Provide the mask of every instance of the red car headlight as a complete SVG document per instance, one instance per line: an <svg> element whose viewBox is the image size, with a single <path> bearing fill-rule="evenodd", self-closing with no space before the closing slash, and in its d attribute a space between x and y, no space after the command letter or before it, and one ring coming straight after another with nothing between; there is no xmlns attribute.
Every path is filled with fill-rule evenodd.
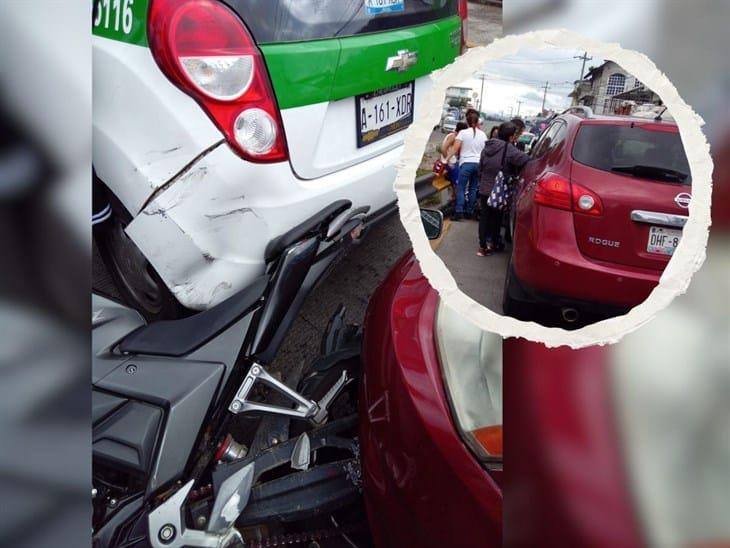
<svg viewBox="0 0 730 548"><path fill-rule="evenodd" d="M438 348L445 386L455 422L465 442L483 463L489 466L501 465L502 459L502 339L497 335L480 329L465 320L450 308L440 303L436 316L435 327Z"/></svg>

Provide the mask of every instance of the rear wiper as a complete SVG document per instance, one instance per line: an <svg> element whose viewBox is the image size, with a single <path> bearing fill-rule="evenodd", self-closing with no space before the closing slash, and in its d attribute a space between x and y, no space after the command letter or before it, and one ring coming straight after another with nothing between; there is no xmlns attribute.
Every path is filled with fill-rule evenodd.
<svg viewBox="0 0 730 548"><path fill-rule="evenodd" d="M634 165L632 166L615 166L611 168L611 171L624 173L650 178L663 179L668 179L683 182L687 179L688 174L668 168L664 168L656 166L642 165Z"/></svg>

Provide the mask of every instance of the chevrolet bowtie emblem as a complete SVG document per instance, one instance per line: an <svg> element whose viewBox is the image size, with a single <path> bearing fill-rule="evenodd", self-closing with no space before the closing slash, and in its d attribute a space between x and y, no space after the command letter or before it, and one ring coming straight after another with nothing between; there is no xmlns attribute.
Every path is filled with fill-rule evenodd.
<svg viewBox="0 0 730 548"><path fill-rule="evenodd" d="M417 63L418 56L417 52L411 52L408 50L399 50L395 56L392 56L387 59L385 71L391 71L396 70L399 72L404 72L406 71Z"/></svg>

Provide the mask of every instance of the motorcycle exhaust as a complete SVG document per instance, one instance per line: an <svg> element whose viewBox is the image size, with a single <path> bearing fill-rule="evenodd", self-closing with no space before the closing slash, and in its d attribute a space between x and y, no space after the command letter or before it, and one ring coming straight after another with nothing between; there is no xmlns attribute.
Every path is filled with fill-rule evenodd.
<svg viewBox="0 0 730 548"><path fill-rule="evenodd" d="M580 315L578 311L574 308L570 307L562 307L561 310L561 315L563 320L568 323L573 323L578 320Z"/></svg>

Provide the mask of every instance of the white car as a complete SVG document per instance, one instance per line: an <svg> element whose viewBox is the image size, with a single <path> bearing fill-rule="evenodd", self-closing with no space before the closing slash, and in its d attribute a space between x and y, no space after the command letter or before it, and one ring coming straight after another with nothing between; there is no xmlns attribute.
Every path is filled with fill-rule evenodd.
<svg viewBox="0 0 730 548"><path fill-rule="evenodd" d="M457 120L454 116L449 115L444 118L441 128L442 133L449 133L455 130L457 124Z"/></svg>
<svg viewBox="0 0 730 548"><path fill-rule="evenodd" d="M523 132L518 139L518 144L524 146L523 151L529 154L532 148L532 146L536 140L536 136L529 132Z"/></svg>
<svg viewBox="0 0 730 548"><path fill-rule="evenodd" d="M149 318L170 317L210 307L240 290L264 271L264 250L268 242L337 199L350 199L355 207L370 206L369 221L395 208L393 185L405 129L418 114L433 71L450 63L464 48L466 0L415 1L403 0L344 2L340 0L239 0L226 3L216 0L99 0L94 5L93 72L93 159L96 191L107 197L113 213L97 211L95 238L105 263L124 299Z"/></svg>

